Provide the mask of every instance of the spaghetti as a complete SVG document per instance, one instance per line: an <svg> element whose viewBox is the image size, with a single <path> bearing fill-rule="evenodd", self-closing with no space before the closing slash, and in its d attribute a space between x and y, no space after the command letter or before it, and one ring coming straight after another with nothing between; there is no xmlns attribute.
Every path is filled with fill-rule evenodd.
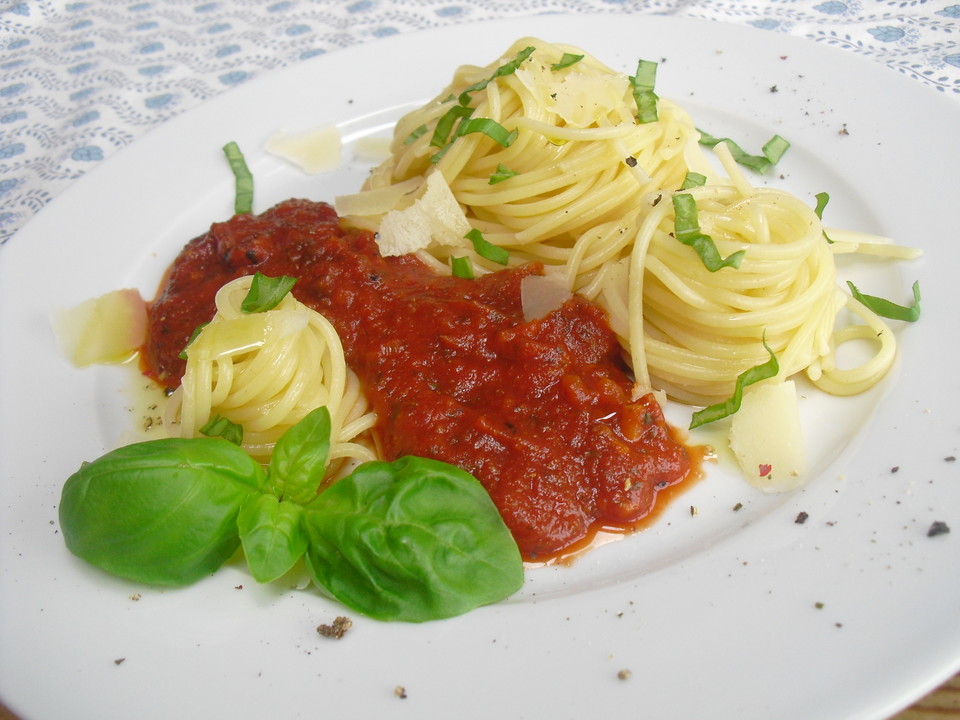
<svg viewBox="0 0 960 720"><path fill-rule="evenodd" d="M838 287L833 254L857 251L909 258L916 254L869 236L839 233L836 243L827 242L818 212L787 192L750 186L724 142L714 147L723 172L714 172L699 143L700 134L689 115L677 103L658 97L656 121L640 123L632 79L577 49L526 37L514 43L499 61L485 67L462 66L437 98L397 122L390 155L347 206L362 207L359 197L384 198L391 187L404 188L393 196L397 208L415 201L414 187L441 173L469 222L488 242L509 250L511 265L537 260L564 277L567 288L601 303L631 360L639 393L656 387L684 404L709 404L731 395L738 375L768 359L763 339L780 360L777 381L803 371L825 391L842 396L864 391L881 379L893 362L896 345L881 319ZM676 239L673 199L682 192L695 199L701 234L709 237L722 256L743 255L739 267L707 268L694 250ZM467 255L483 272L497 267L469 246L435 242L419 252L438 269L445 268L450 257ZM875 354L862 367L838 370L835 350L843 342L880 335ZM514 139L507 143L492 135L440 131L453 115L492 120ZM847 306L868 324L836 329L839 313ZM382 204L375 213L347 218L360 226L375 227L384 214ZM702 178L701 186L680 190L693 173Z"/></svg>
<svg viewBox="0 0 960 720"><path fill-rule="evenodd" d="M377 457L366 434L376 423L376 415L369 411L357 377L346 365L339 336L327 319L287 294L275 308L263 312L247 313L240 306L251 288L252 276L247 275L225 284L216 295L216 315L188 346L186 369L179 387L172 394L166 410L165 424L181 437L196 437L208 422L218 415L244 427L242 447L259 459L268 458L276 441L285 431L317 407L326 406L331 416L331 446L329 455L333 469L350 461L363 462Z"/></svg>

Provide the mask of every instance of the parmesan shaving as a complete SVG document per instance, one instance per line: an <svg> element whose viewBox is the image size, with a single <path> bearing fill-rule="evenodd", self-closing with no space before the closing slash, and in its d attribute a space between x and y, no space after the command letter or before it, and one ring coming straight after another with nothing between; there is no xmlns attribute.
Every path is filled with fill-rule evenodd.
<svg viewBox="0 0 960 720"><path fill-rule="evenodd" d="M730 430L730 446L748 483L766 492L784 492L803 485L807 469L795 384L791 379L785 382L757 385L745 391L740 409L732 416Z"/></svg>
<svg viewBox="0 0 960 720"><path fill-rule="evenodd" d="M301 132L277 132L267 140L266 150L293 163L308 173L313 174L330 171L338 168L341 164L342 142L338 129L334 126L325 126Z"/></svg>
<svg viewBox="0 0 960 720"><path fill-rule="evenodd" d="M419 189L423 183L423 177L417 176L402 182L378 188L366 190L353 194L334 197L334 206L339 216L344 217L354 216L365 217L382 215L399 207L403 198Z"/></svg>
<svg viewBox="0 0 960 720"><path fill-rule="evenodd" d="M622 114L625 94L629 94L629 79L621 74L569 72L561 74L554 73L545 65L531 63L516 71L516 75L528 90L540 98L544 106L557 113L569 127L586 128L596 125L600 119L613 114L617 116Z"/></svg>
<svg viewBox="0 0 960 720"><path fill-rule="evenodd" d="M88 300L74 307L55 310L52 317L53 330L61 351L71 363L79 367L94 365L125 362L135 355L146 339L147 325L146 305L136 289L120 289Z"/></svg>
<svg viewBox="0 0 960 720"><path fill-rule="evenodd" d="M461 244L464 236L471 228L463 211L440 172L433 172L427 178L422 196L414 201L412 205L402 210L391 210L383 217L377 239L382 256L391 256L407 254L426 248L432 243L447 245Z"/></svg>

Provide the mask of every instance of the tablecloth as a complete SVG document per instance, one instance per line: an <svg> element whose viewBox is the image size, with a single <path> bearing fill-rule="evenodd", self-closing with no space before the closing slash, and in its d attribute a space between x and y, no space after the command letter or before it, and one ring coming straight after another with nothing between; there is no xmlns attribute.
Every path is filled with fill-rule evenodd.
<svg viewBox="0 0 960 720"><path fill-rule="evenodd" d="M695 17L752 26L768 32L800 36L868 57L960 101L960 4L931 0L363 0L340 2L299 0L10 0L0 4L0 245L9 240L18 229L68 185L152 128L220 93L269 72L321 54L400 33L494 18L550 13L639 13Z"/></svg>
<svg viewBox="0 0 960 720"><path fill-rule="evenodd" d="M291 0L8 0L0 3L0 245L9 241L26 222L73 182L154 127L250 79L321 54L400 33L496 18L552 13L628 13L684 16L751 26L766 32L799 36L866 57L960 102L960 3L928 0L354 0L347 2ZM957 679L901 716L908 720L959 715L960 684Z"/></svg>

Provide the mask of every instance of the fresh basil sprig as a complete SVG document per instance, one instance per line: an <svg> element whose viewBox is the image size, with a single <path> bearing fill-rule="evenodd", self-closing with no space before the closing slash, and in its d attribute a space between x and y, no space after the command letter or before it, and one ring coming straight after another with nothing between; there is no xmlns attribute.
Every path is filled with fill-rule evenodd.
<svg viewBox="0 0 960 720"><path fill-rule="evenodd" d="M523 571L519 551L486 491L473 476L451 465L427 458L405 457L391 463L371 461L321 494L305 511L304 522L309 541L306 553L306 567L315 581L345 605L376 619L418 622L461 614L475 607L501 599L521 587Z"/></svg>
<svg viewBox="0 0 960 720"><path fill-rule="evenodd" d="M216 571L242 545L251 574L259 582L275 581L305 557L312 577L327 593L357 611L382 620L421 621L448 617L500 599L516 591L523 582L522 562L517 546L484 488L470 474L439 461L408 457L394 462L367 463L320 493L330 445L330 417L326 408L318 408L281 436L266 470L238 446L218 437L155 439L123 447L84 465L64 483L58 514L67 549L98 568L133 581L162 585L184 586Z"/></svg>
<svg viewBox="0 0 960 720"><path fill-rule="evenodd" d="M59 508L59 522L67 548L78 557L112 574L143 583L165 585L188 585L217 570L238 548L240 541L236 526L237 513L245 500L261 494L266 475L262 467L238 446L221 438L165 438L121 447L83 466L64 483Z"/></svg>

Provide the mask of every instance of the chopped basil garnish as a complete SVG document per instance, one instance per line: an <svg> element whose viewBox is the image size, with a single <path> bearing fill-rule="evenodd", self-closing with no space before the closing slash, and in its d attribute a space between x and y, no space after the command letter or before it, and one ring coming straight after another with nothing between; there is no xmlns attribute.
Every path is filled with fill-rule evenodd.
<svg viewBox="0 0 960 720"><path fill-rule="evenodd" d="M225 145L223 149L235 178L235 214L248 214L252 212L254 184L253 177L247 166L245 159L236 142L231 141Z"/></svg>
<svg viewBox="0 0 960 720"><path fill-rule="evenodd" d="M762 155L752 155L746 152L742 148L729 138L717 138L702 130L698 129L701 136L699 142L703 145L711 148L722 142L726 142L733 158L736 162L761 174L768 171L779 161L791 144L779 135L773 137L762 147Z"/></svg>
<svg viewBox="0 0 960 720"><path fill-rule="evenodd" d="M707 180L706 176L700 173L689 171L686 175L681 186L681 190L704 186L706 184Z"/></svg>
<svg viewBox="0 0 960 720"><path fill-rule="evenodd" d="M264 312L272 309L280 303L296 282L296 278L286 276L270 277L256 271L253 277L252 283L247 295L241 303L241 310L246 313Z"/></svg>
<svg viewBox="0 0 960 720"><path fill-rule="evenodd" d="M738 376L733 396L720 403L709 406L692 414L689 430L700 426L735 414L741 408L743 389L747 386L768 378L775 377L779 372L779 363L773 351L763 338L763 345L770 356L769 360L762 364L749 369Z"/></svg>
<svg viewBox="0 0 960 720"><path fill-rule="evenodd" d="M825 192L822 192L815 195L816 201L815 213L822 222L822 213L829 201L829 194ZM824 230L821 231L824 238L828 243L833 244L833 242Z"/></svg>
<svg viewBox="0 0 960 720"><path fill-rule="evenodd" d="M472 118L460 124L457 130L457 135L461 136L474 133L481 133L492 139L503 147L509 147L514 141L518 135L518 130L508 131L501 124L490 118Z"/></svg>
<svg viewBox="0 0 960 720"><path fill-rule="evenodd" d="M460 257L451 257L450 260L452 274L457 277L467 279L474 279L474 274L472 264L469 257L464 256Z"/></svg>
<svg viewBox="0 0 960 720"><path fill-rule="evenodd" d="M518 130L508 131L499 123L489 118L464 118L459 123L456 130L454 139L471 133L481 133L492 139L503 147L509 147L514 141L518 135ZM430 157L430 161L436 163L441 159L453 144L453 139L444 145L439 152ZM471 107L462 109L472 112ZM431 145L435 144L432 138Z"/></svg>
<svg viewBox="0 0 960 720"><path fill-rule="evenodd" d="M654 91L657 67L656 62L639 59L636 74L630 78L633 96L637 106L637 122L643 124L658 121L657 103L658 97Z"/></svg>
<svg viewBox="0 0 960 720"><path fill-rule="evenodd" d="M439 118L430 141L430 146L442 148L447 144L451 133L456 122L461 119L470 117L476 108L454 106L447 111L444 115Z"/></svg>
<svg viewBox="0 0 960 720"><path fill-rule="evenodd" d="M913 306L902 306L880 297L862 294L852 282L846 281L853 297L877 315L885 318L910 322L916 322L920 316L920 290L918 281L914 282L912 289L914 300Z"/></svg>
<svg viewBox="0 0 960 720"><path fill-rule="evenodd" d="M697 254L706 268L711 272L715 272L725 267L738 268L745 253L744 249L738 251L723 259L711 237L702 233L699 226L697 206L694 197L687 193L680 193L672 196L675 215L674 224L675 236L678 241L691 247Z"/></svg>
<svg viewBox="0 0 960 720"><path fill-rule="evenodd" d="M408 145L411 144L420 137L425 134L428 130L427 125L421 125L409 134L403 141L404 145Z"/></svg>
<svg viewBox="0 0 960 720"><path fill-rule="evenodd" d="M204 426L200 428L199 432L208 437L217 437L222 438L238 446L242 444L243 434L243 429L241 425L233 422L228 419L217 414L212 417Z"/></svg>
<svg viewBox="0 0 960 720"><path fill-rule="evenodd" d="M505 266L509 259L509 255L508 251L501 247L493 244L486 240L477 229L472 229L464 236L471 241L476 252L482 257Z"/></svg>
<svg viewBox="0 0 960 720"><path fill-rule="evenodd" d="M496 171L490 176L489 181L490 185L496 184L515 176L519 174L519 173L508 168L501 164L498 164Z"/></svg>
<svg viewBox="0 0 960 720"><path fill-rule="evenodd" d="M499 77L512 74L519 68L520 64L530 56L536 48L532 46L528 46L519 52L513 60L497 68L490 77L480 81L462 91L458 99L460 105L468 105L470 101L470 94L485 89L489 83Z"/></svg>
<svg viewBox="0 0 960 720"><path fill-rule="evenodd" d="M575 64L583 59L584 55L580 54L565 53L562 56L560 61L551 65L551 70L555 71L560 70Z"/></svg>

